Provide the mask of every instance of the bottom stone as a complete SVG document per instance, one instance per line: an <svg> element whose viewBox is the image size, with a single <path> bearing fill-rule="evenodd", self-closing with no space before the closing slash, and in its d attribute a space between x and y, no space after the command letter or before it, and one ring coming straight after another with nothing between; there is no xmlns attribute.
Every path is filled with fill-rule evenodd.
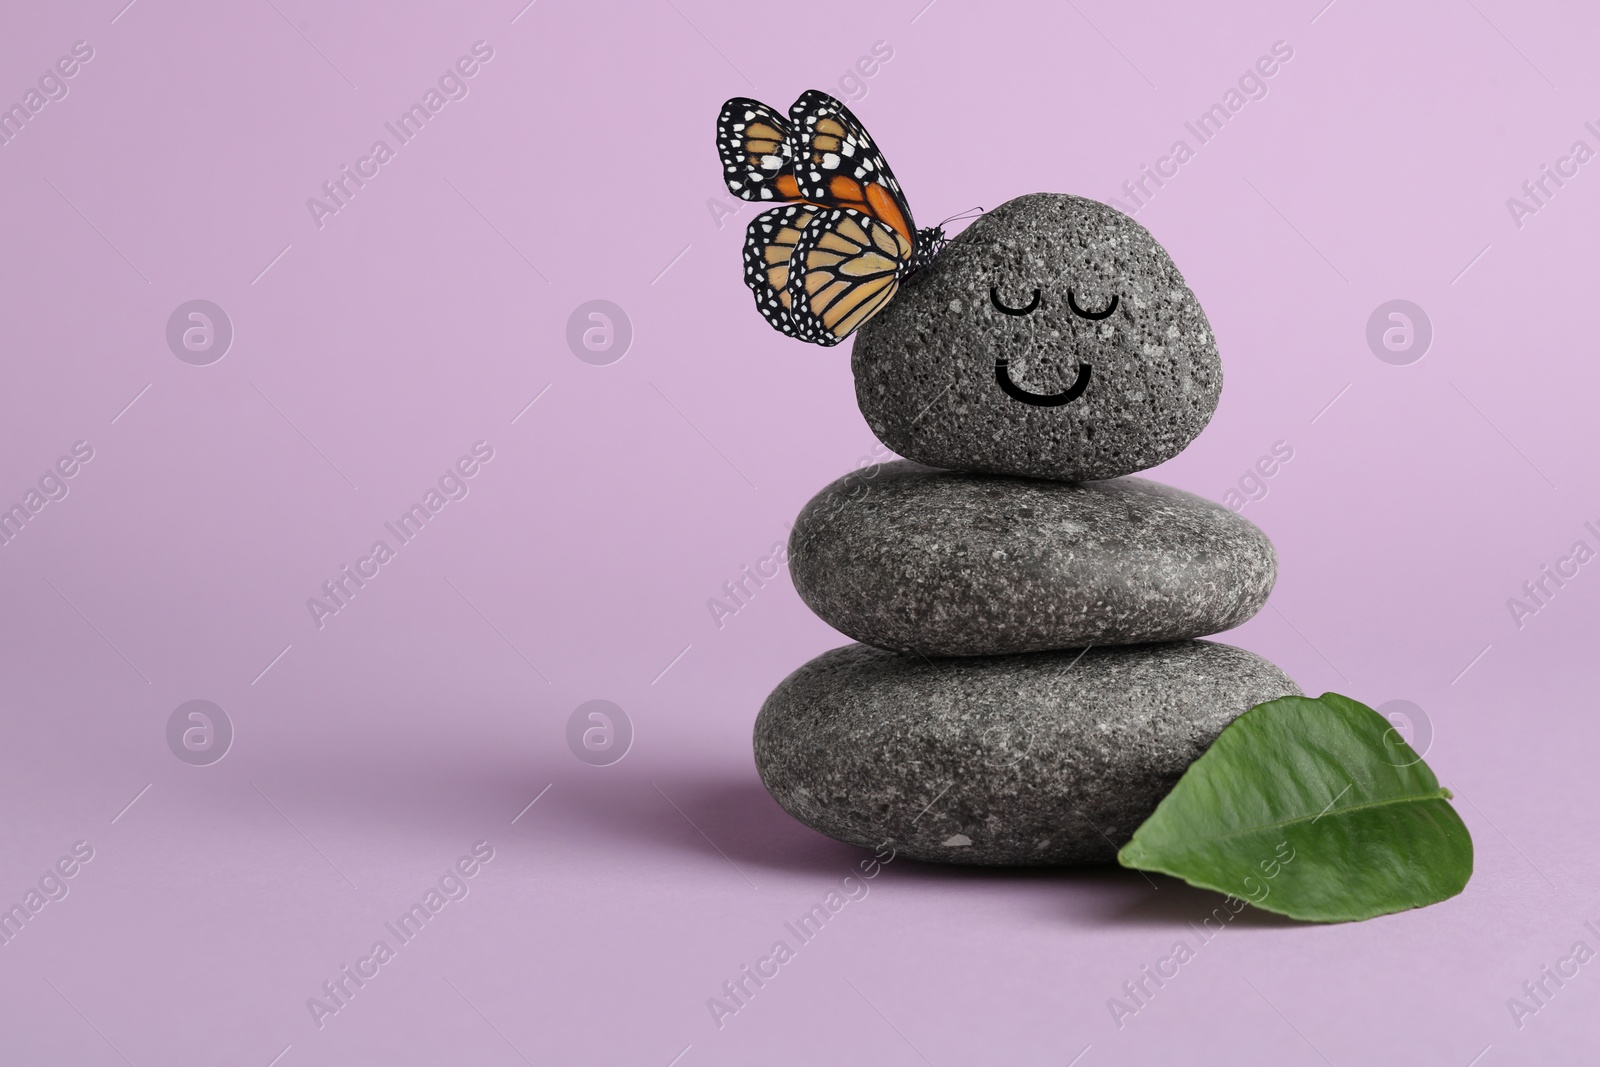
<svg viewBox="0 0 1600 1067"><path fill-rule="evenodd" d="M768 697L755 723L755 760L764 785L782 807L800 821L835 839L870 849L890 841L900 854L924 861L987 865L1106 864L1227 724L1255 704L1301 691L1279 668L1250 652L1205 640L930 661L854 644L828 651L795 671Z"/></svg>

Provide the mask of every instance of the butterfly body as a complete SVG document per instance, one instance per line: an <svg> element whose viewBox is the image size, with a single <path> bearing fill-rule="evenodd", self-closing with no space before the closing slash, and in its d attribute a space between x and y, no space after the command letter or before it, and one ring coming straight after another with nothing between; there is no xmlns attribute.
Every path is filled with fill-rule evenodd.
<svg viewBox="0 0 1600 1067"><path fill-rule="evenodd" d="M719 116L717 142L729 191L745 200L780 203L750 222L744 248L745 278L760 311L775 328L798 339L826 346L837 344L884 307L908 275L927 264L945 242L941 228L917 229L902 191L884 157L855 116L838 99L812 89L797 98L786 118L761 102L742 97L728 100Z"/></svg>

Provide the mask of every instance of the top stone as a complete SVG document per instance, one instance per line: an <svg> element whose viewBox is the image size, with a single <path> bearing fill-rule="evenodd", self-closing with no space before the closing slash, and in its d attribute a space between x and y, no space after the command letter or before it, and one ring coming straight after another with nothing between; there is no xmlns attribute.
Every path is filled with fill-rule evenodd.
<svg viewBox="0 0 1600 1067"><path fill-rule="evenodd" d="M1107 479L1147 469L1176 455L1205 428L1217 404L1222 382L1221 364L1207 317L1164 248L1134 219L1098 202L1064 194L1037 193L1015 198L976 220L906 284L857 334L852 359L859 406L875 435L900 456L936 467L1074 481Z"/></svg>

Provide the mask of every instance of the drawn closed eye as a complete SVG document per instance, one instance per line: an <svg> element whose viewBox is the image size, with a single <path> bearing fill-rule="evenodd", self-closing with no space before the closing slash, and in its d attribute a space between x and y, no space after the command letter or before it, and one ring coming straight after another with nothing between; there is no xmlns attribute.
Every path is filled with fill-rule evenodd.
<svg viewBox="0 0 1600 1067"><path fill-rule="evenodd" d="M991 287L991 302L996 309L1005 314L1015 316L1027 315L1039 307L1041 298L1041 292L1039 288L1034 289L1031 301L1025 308L1013 308L1006 305L1000 299L997 287Z"/></svg>
<svg viewBox="0 0 1600 1067"><path fill-rule="evenodd" d="M1069 289L1067 295L1068 305L1072 312L1083 318L1093 321L1103 320L1113 314L1119 305L1119 297L1114 293L1108 306L1101 311L1087 311L1078 306L1073 290Z"/></svg>

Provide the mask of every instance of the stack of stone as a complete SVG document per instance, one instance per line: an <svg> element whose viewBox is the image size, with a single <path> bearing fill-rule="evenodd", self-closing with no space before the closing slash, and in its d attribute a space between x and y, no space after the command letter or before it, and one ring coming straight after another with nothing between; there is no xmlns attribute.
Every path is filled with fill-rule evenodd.
<svg viewBox="0 0 1600 1067"><path fill-rule="evenodd" d="M852 361L860 407L875 434L905 460L853 472L824 489L803 510L790 537L789 560L796 589L821 619L860 642L824 653L786 678L764 704L755 727L755 757L765 787L795 818L836 839L871 848L890 840L901 854L928 861L1000 865L1107 862L1230 721L1258 703L1300 691L1280 669L1248 651L1196 639L1238 626L1262 608L1276 578L1276 555L1268 537L1241 516L1197 496L1131 474L1176 456L1208 423L1221 392L1221 364L1205 314L1164 249L1134 220L1102 204L1062 194L1020 197L979 219L908 283L857 337Z"/></svg>

